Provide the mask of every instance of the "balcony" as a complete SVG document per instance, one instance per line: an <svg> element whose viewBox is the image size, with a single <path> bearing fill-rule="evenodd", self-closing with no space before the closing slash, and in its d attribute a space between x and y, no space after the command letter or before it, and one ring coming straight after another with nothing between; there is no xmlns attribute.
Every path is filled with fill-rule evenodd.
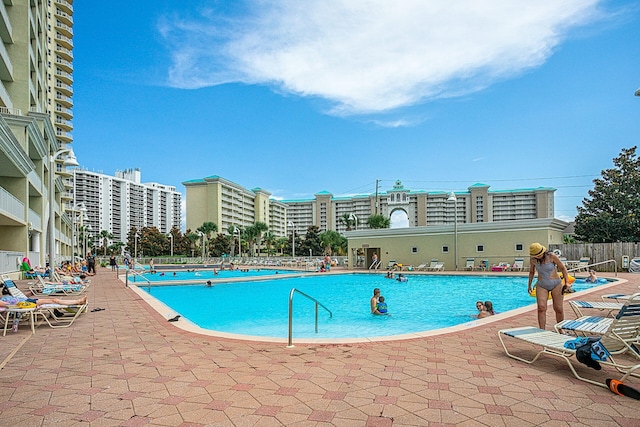
<svg viewBox="0 0 640 427"><path fill-rule="evenodd" d="M56 20L55 29L61 32L69 37L73 37L73 31L72 27L64 23L59 20Z"/></svg>
<svg viewBox="0 0 640 427"><path fill-rule="evenodd" d="M69 14L59 8L56 8L55 14L56 18L57 18L64 23L71 26L73 25L73 19L72 15Z"/></svg>
<svg viewBox="0 0 640 427"><path fill-rule="evenodd" d="M72 72L73 70L73 63L57 56L55 61L56 65L60 66L68 72Z"/></svg>
<svg viewBox="0 0 640 427"><path fill-rule="evenodd" d="M0 186L0 216L4 217L7 221L2 223L15 223L15 225L19 225L24 219L24 204L12 194Z"/></svg>
<svg viewBox="0 0 640 427"><path fill-rule="evenodd" d="M54 2L55 6L61 10L61 11L71 15L73 14L73 8L72 1L66 0L55 0Z"/></svg>
<svg viewBox="0 0 640 427"><path fill-rule="evenodd" d="M73 139L72 134L68 132L66 132L60 129L56 129L56 137L63 142L68 143L70 143Z"/></svg>
<svg viewBox="0 0 640 427"><path fill-rule="evenodd" d="M56 32L55 39L56 42L62 46L68 49L72 49L73 47L73 39L64 35L60 32Z"/></svg>
<svg viewBox="0 0 640 427"><path fill-rule="evenodd" d="M73 59L73 54L72 50L66 48L61 45L57 44L56 43L55 51L56 53L65 59L72 61Z"/></svg>
<svg viewBox="0 0 640 427"><path fill-rule="evenodd" d="M71 122L61 117L56 117L55 121L56 127L63 131L68 132L73 130L73 126Z"/></svg>
<svg viewBox="0 0 640 427"><path fill-rule="evenodd" d="M64 83L71 84L73 83L73 78L72 74L60 68L56 67L55 75L58 79Z"/></svg>
<svg viewBox="0 0 640 427"><path fill-rule="evenodd" d="M62 105L58 104L56 104L55 113L60 116L68 120L72 119L73 118L73 114L71 109L63 107Z"/></svg>
<svg viewBox="0 0 640 427"><path fill-rule="evenodd" d="M72 107L73 103L72 98L58 91L56 91L56 98L55 96L56 101L61 103L64 106L68 107Z"/></svg>

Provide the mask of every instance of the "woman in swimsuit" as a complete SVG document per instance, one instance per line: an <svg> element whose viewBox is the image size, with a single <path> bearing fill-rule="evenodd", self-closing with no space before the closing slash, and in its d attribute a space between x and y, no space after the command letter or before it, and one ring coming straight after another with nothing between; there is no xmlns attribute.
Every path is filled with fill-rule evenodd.
<svg viewBox="0 0 640 427"><path fill-rule="evenodd" d="M548 294L551 293L557 323L564 320L563 305L563 286L559 286L564 281L568 286L568 273L564 265L558 256L539 243L534 243L530 245L530 267L528 285L528 292L532 294L532 281L537 270L538 280L536 287L537 310L539 329L545 329L546 325L546 317ZM562 272L562 280L558 274L557 268Z"/></svg>

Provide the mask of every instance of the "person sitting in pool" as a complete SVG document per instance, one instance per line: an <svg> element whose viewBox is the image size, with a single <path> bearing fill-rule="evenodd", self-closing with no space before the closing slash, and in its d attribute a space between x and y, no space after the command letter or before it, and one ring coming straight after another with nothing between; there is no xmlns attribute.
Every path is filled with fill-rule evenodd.
<svg viewBox="0 0 640 427"><path fill-rule="evenodd" d="M388 270L386 274L386 278L390 278L393 279L394 277L394 272L392 270Z"/></svg>
<svg viewBox="0 0 640 427"><path fill-rule="evenodd" d="M376 314L378 301L378 297L379 297L381 292L379 288L374 288L373 293L373 295L370 301L370 305L371 311L372 314Z"/></svg>
<svg viewBox="0 0 640 427"><path fill-rule="evenodd" d="M67 300L56 298L32 298L16 297L9 295L5 295L0 298L0 307L7 307L16 305L19 302L23 302L25 301L34 303L38 306L45 304L75 305L83 305L87 303L87 296L85 295L79 299L71 300Z"/></svg>
<svg viewBox="0 0 640 427"><path fill-rule="evenodd" d="M598 280L598 278L595 271L592 269L589 270L589 275L585 280L585 282L590 283L596 283Z"/></svg>
<svg viewBox="0 0 640 427"><path fill-rule="evenodd" d="M212 282L209 280L207 281L205 286L207 287L211 287L212 286Z"/></svg>
<svg viewBox="0 0 640 427"><path fill-rule="evenodd" d="M388 315L388 309L384 296L379 295L378 302L376 306L376 312L373 314L382 315Z"/></svg>
<svg viewBox="0 0 640 427"><path fill-rule="evenodd" d="M395 279L401 282L407 282L408 280L409 279L402 274L399 274L397 279Z"/></svg>
<svg viewBox="0 0 640 427"><path fill-rule="evenodd" d="M482 301L477 301L476 304L476 309L478 310L478 314L474 317L480 318L480 314L484 311L484 305Z"/></svg>
<svg viewBox="0 0 640 427"><path fill-rule="evenodd" d="M491 301L485 301L483 304L483 311L482 311L478 314L478 318L484 318L495 314Z"/></svg>

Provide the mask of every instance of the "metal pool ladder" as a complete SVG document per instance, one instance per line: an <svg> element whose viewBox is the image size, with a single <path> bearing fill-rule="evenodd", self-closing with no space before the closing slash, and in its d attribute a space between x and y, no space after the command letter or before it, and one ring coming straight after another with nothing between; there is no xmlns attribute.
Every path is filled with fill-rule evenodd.
<svg viewBox="0 0 640 427"><path fill-rule="evenodd" d="M292 330L293 320L292 316L293 308L293 297L296 292L315 302L315 332L318 333L318 305L325 309L329 314L332 318L332 312L325 306L317 300L301 291L294 288L292 288L290 292L289 301L289 308L288 331L288 343L287 348L294 347L292 343Z"/></svg>

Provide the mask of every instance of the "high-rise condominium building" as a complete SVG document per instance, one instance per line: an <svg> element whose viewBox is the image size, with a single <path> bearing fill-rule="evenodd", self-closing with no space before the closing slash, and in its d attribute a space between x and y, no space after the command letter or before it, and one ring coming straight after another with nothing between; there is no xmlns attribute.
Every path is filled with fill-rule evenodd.
<svg viewBox="0 0 640 427"><path fill-rule="evenodd" d="M265 222L276 236L291 234L294 228L296 235L305 233L309 226L317 226L321 232L331 230L341 233L349 229L368 229L367 218L376 213L391 219L392 227L414 227L453 224L457 214L457 223L479 223L554 217L554 188L544 188L501 190L491 190L487 184L472 184L466 191L453 193L442 191L413 191L404 187L401 181L396 181L393 187L387 190L372 194L336 197L325 191L316 193L312 199L283 200L277 201L269 198L270 193L260 189L249 190L217 176L183 182L187 191L186 197L187 228L195 229L207 221L215 222L222 233L230 224L244 227L258 221Z"/></svg>
<svg viewBox="0 0 640 427"><path fill-rule="evenodd" d="M236 228L245 228L259 222L264 222L275 236L284 236L286 232L286 205L270 197L271 193L259 188L250 190L218 176L211 176L201 179L196 179L184 182L186 189L186 225L187 229L195 230L206 222L212 222L216 224L219 232L224 233L232 226Z"/></svg>
<svg viewBox="0 0 640 427"><path fill-rule="evenodd" d="M33 264L44 264L50 251L57 260L70 257L71 243L71 218L62 208L69 199L72 180L65 167L76 163L68 144L72 143L73 47L73 0L13 0L0 2L0 271L15 271L15 258L28 255Z"/></svg>
<svg viewBox="0 0 640 427"><path fill-rule="evenodd" d="M153 183L141 183L140 169L130 169L116 172L115 176L110 176L99 173L75 169L74 174L75 190L75 206L83 208L82 227L87 227L87 235L98 236L104 229L113 235L112 241L126 242L129 231L134 227L138 230L144 227L156 227L161 233L168 234L173 227L181 228L181 193L176 191L176 187ZM102 239L96 239L95 244L100 247L103 243Z"/></svg>

